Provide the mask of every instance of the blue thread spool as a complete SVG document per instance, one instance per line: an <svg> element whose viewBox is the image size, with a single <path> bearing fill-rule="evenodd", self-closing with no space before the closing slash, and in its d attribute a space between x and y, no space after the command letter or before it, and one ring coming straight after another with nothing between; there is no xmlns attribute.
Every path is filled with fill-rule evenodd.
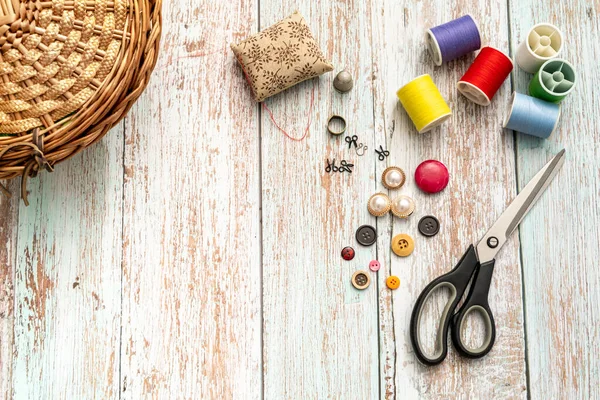
<svg viewBox="0 0 600 400"><path fill-rule="evenodd" d="M481 48L482 38L477 25L473 18L469 14L433 28L427 30L429 49L435 64L439 67L442 63L456 59Z"/></svg>
<svg viewBox="0 0 600 400"><path fill-rule="evenodd" d="M504 128L546 139L556 130L561 112L559 104L551 103L519 93L513 92L510 111L504 123Z"/></svg>

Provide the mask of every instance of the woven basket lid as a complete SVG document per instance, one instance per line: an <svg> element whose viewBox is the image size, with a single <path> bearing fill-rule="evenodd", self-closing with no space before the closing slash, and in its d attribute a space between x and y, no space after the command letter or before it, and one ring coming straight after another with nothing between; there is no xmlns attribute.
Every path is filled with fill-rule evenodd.
<svg viewBox="0 0 600 400"><path fill-rule="evenodd" d="M160 29L160 0L54 0L40 1L18 0L0 0L0 179L31 175L43 168L51 170L54 164L69 157L99 139L122 118L146 85L150 74L156 62Z"/></svg>

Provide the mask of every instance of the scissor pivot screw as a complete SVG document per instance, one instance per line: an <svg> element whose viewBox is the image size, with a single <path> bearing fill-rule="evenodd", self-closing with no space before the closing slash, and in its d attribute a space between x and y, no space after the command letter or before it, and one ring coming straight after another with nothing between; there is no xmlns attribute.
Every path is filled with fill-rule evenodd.
<svg viewBox="0 0 600 400"><path fill-rule="evenodd" d="M498 238L491 236L493 237L488 238L487 243L488 247L492 248L496 248L499 244L499 242Z"/></svg>

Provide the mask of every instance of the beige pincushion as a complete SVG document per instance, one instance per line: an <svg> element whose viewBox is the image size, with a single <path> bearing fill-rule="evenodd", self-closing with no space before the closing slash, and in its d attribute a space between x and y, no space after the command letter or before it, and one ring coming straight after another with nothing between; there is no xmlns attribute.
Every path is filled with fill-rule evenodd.
<svg viewBox="0 0 600 400"><path fill-rule="evenodd" d="M231 48L239 62L250 85L255 99L259 102L303 81L333 70L332 64L325 59L302 15L296 11L292 15L237 44L231 44Z"/></svg>

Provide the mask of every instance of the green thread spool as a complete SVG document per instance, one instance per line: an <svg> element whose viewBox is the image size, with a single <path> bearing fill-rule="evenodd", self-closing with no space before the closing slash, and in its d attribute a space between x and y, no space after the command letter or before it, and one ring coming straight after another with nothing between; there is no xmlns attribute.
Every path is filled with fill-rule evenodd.
<svg viewBox="0 0 600 400"><path fill-rule="evenodd" d="M559 103L574 89L576 81L576 72L572 65L565 60L561 59L553 59L545 62L540 68L530 83L529 88L529 92L531 96L550 102Z"/></svg>

